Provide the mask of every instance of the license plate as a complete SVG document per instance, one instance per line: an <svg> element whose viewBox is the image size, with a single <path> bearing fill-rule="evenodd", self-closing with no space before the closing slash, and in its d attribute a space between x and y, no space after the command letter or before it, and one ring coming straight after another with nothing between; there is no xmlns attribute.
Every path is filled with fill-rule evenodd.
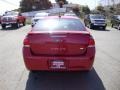
<svg viewBox="0 0 120 90"><path fill-rule="evenodd" d="M66 67L65 66L65 62L61 60L53 60L51 63L51 68L54 69L65 69Z"/></svg>

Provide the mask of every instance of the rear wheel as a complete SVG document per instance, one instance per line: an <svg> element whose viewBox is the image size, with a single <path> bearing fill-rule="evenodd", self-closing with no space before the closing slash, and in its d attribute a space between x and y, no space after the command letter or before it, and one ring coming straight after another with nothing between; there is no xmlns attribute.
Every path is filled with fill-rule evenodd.
<svg viewBox="0 0 120 90"><path fill-rule="evenodd" d="M106 26L101 27L105 30L106 30Z"/></svg>
<svg viewBox="0 0 120 90"><path fill-rule="evenodd" d="M119 31L120 29L120 23L117 28Z"/></svg>
<svg viewBox="0 0 120 90"><path fill-rule="evenodd" d="M91 29L93 29L93 25L90 23L88 27Z"/></svg>
<svg viewBox="0 0 120 90"><path fill-rule="evenodd" d="M26 24L24 20L23 25L24 27Z"/></svg>
<svg viewBox="0 0 120 90"><path fill-rule="evenodd" d="M3 30L4 29L6 28L6 25L4 24L1 25Z"/></svg>
<svg viewBox="0 0 120 90"><path fill-rule="evenodd" d="M87 26L87 25L84 21L85 26Z"/></svg>
<svg viewBox="0 0 120 90"><path fill-rule="evenodd" d="M114 26L112 23L111 25L112 29Z"/></svg>

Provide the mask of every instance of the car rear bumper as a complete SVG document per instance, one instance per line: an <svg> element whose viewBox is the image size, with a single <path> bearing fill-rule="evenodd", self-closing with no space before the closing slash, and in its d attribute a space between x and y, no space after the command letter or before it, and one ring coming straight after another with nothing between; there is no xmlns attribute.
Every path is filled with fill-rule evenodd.
<svg viewBox="0 0 120 90"><path fill-rule="evenodd" d="M61 56L36 56L32 55L29 47L23 47L23 56L25 65L28 70L39 70L52 71L56 71L54 70L61 71L74 71L87 70L91 70L91 69L93 65L95 53L95 47L90 47L87 51L86 55L78 56L74 57L76 56L63 56L65 57ZM55 69L51 68L50 63L54 60L63 60L65 63L65 67L67 68L61 69Z"/></svg>

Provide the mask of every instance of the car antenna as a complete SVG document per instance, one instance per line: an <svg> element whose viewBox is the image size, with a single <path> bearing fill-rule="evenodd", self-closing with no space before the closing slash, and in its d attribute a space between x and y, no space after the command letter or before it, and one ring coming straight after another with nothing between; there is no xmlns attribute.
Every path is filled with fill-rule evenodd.
<svg viewBox="0 0 120 90"><path fill-rule="evenodd" d="M59 13L59 18L61 18L60 11Z"/></svg>

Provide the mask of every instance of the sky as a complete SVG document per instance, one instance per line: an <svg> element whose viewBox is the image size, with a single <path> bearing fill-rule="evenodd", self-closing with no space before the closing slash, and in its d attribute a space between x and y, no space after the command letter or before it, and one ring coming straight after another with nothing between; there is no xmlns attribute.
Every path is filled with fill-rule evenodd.
<svg viewBox="0 0 120 90"><path fill-rule="evenodd" d="M0 14L2 14L6 11L12 10L18 8L19 8L19 2L22 0L0 0ZM88 5L90 9L94 9L100 2L101 1L103 5L104 2L104 4L109 2L106 1L108 0L66 0L70 3L72 3L84 5ZM53 3L56 1L54 0L49 0ZM118 1L119 1L120 0L118 0Z"/></svg>

